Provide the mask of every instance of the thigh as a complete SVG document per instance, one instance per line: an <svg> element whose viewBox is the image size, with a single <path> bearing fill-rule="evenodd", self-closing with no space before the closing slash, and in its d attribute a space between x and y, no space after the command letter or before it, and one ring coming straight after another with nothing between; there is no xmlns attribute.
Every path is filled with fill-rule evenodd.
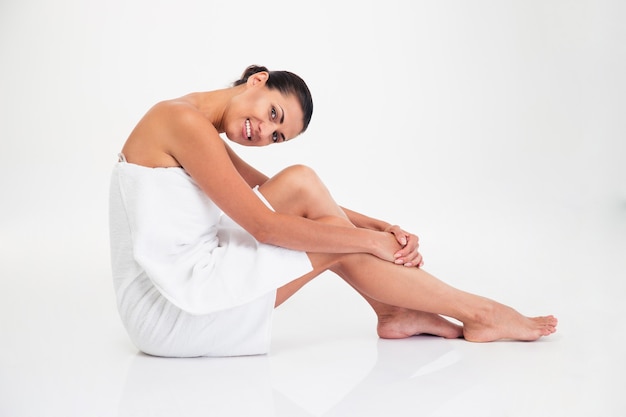
<svg viewBox="0 0 626 417"><path fill-rule="evenodd" d="M333 199L326 187L316 174L311 168L301 165L294 165L283 170L259 187L259 190L268 201L275 211L282 213L296 215L308 218L315 219L326 216L335 216L347 219L346 215Z"/></svg>

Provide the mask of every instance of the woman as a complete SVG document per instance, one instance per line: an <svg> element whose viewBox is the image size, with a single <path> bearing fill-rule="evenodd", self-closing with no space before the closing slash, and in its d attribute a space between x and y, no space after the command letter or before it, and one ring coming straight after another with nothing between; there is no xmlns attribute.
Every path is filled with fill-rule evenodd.
<svg viewBox="0 0 626 417"><path fill-rule="evenodd" d="M270 179L240 159L222 138L247 146L264 146L293 139L306 130L314 107L306 84L294 74L251 65L231 88L188 95L154 105L136 126L125 143L112 176L110 218L113 275L120 314L132 340L145 353L162 356L225 356L267 353L272 310L326 269L339 275L367 300L378 316L378 336L385 338L402 338L424 333L479 342L503 339L532 340L554 333L557 322L553 316L529 318L500 303L452 288L421 269L422 257L418 250L418 237L397 227L338 206L314 172L305 166L291 166ZM449 321L439 314L458 319L463 327Z"/></svg>

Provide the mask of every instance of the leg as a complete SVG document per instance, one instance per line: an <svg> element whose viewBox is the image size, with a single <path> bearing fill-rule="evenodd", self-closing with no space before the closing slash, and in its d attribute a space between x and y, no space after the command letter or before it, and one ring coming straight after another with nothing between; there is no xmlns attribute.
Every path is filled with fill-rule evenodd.
<svg viewBox="0 0 626 417"><path fill-rule="evenodd" d="M327 189L314 172L305 166L293 166L286 169L260 187L262 193L277 211L347 226L353 226L341 208L335 203ZM383 338L404 338L424 333L450 338L457 338L462 336L462 328L455 324L435 314L411 310L384 304L369 297L357 290L374 310L378 319L377 334ZM333 267L341 257L337 255L308 254L315 269L313 272L292 282L277 290L276 306L278 306L324 270L329 269L345 279L340 270Z"/></svg>
<svg viewBox="0 0 626 417"><path fill-rule="evenodd" d="M556 320L552 317L527 318L508 307L488 299L464 292L447 285L421 269L399 266L365 254L337 255L310 254L315 271L279 289L277 299L277 306L325 269L332 269L363 295L379 316L379 329L389 330L387 337L408 337L405 325L398 331L399 318L411 311L413 321L427 322L429 329L436 328L434 333L453 338L454 331L458 335L460 329L450 328L452 324L436 315L441 314L457 319L464 323L463 335L470 341L486 341L508 338L524 340L532 340L555 332ZM314 172L304 166L294 166L285 170L264 184L260 190L277 211L325 221L349 222L342 210L334 201ZM421 326L423 332L432 333Z"/></svg>
<svg viewBox="0 0 626 417"><path fill-rule="evenodd" d="M551 316L531 318L526 317L509 307L488 299L456 289L444 283L422 269L402 267L365 254L353 254L343 256L337 267L352 285L364 294L379 302L400 307L453 317L464 323L463 334L467 340L481 342L503 339L533 340L556 332L557 320ZM385 280L378 277L390 277Z"/></svg>
<svg viewBox="0 0 626 417"><path fill-rule="evenodd" d="M378 318L377 332L380 337L392 339L405 338L420 334L429 334L449 338L458 338L463 336L463 328L436 314L388 305L373 299L355 288L358 293L365 299L375 312ZM351 284L349 280L338 266L341 261L341 255L328 255L312 253L308 255L314 268L313 272L293 281L278 289L275 306L277 307L323 271L329 269Z"/></svg>
<svg viewBox="0 0 626 417"><path fill-rule="evenodd" d="M393 306L379 302L362 293L357 288L353 287L368 303L377 315L378 319L377 332L380 338L393 339L405 338L421 334L427 334L444 337L451 339L458 338L463 336L463 328L436 314ZM331 270L341 277L349 284L351 279L343 272L339 266L334 266Z"/></svg>

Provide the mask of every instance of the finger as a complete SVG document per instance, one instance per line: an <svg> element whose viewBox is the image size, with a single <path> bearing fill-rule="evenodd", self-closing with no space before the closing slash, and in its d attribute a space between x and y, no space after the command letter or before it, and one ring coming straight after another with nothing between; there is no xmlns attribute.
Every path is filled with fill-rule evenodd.
<svg viewBox="0 0 626 417"><path fill-rule="evenodd" d="M405 246L410 238L410 234L405 231L397 225L392 225L385 229L385 231L393 234L400 245Z"/></svg>
<svg viewBox="0 0 626 417"><path fill-rule="evenodd" d="M397 264L401 264L407 266L413 266L417 265L420 261L421 260L421 256L418 251L414 251L404 256L403 256L396 258L395 263Z"/></svg>
<svg viewBox="0 0 626 417"><path fill-rule="evenodd" d="M397 241L401 246L405 246L407 244L409 236L399 228L392 228L391 233L395 236Z"/></svg>
<svg viewBox="0 0 626 417"><path fill-rule="evenodd" d="M413 263L416 258L416 253L414 250L414 252L407 254L404 256L397 256L394 262L397 264L404 265L408 263Z"/></svg>
<svg viewBox="0 0 626 417"><path fill-rule="evenodd" d="M409 260L408 258L405 263L402 265L409 267L415 266L419 264L419 261L417 257L414 258Z"/></svg>
<svg viewBox="0 0 626 417"><path fill-rule="evenodd" d="M404 266L409 267L413 267L413 266L417 267L421 267L423 264L424 263L423 258L421 254L417 253L417 256L411 260L405 263Z"/></svg>
<svg viewBox="0 0 626 417"><path fill-rule="evenodd" d="M410 256L410 255L418 250L419 246L417 238L410 235L408 238L407 244L395 254L396 258L404 258Z"/></svg>
<svg viewBox="0 0 626 417"><path fill-rule="evenodd" d="M414 261L416 267L420 267L423 266L424 262L422 255L419 252L418 254L418 258Z"/></svg>

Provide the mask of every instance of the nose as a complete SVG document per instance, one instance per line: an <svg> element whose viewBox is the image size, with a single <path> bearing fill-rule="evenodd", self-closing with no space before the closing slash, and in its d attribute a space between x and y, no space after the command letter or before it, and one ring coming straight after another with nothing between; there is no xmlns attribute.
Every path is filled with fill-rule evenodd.
<svg viewBox="0 0 626 417"><path fill-rule="evenodd" d="M275 123L271 121L263 121L259 123L259 133L260 137L271 142L273 133L275 132L277 127L276 123Z"/></svg>

